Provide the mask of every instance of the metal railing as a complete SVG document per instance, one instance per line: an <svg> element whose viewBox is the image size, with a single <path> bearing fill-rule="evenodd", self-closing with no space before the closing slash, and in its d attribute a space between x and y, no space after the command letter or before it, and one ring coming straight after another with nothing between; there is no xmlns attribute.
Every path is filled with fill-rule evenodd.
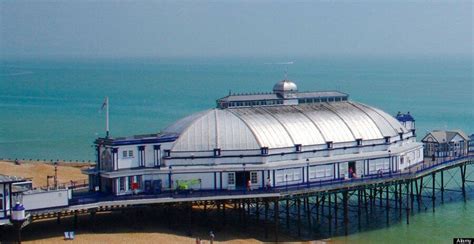
<svg viewBox="0 0 474 244"><path fill-rule="evenodd" d="M88 193L76 194L70 201L70 205L76 205L92 203L103 201L116 201L144 199L163 198L171 198L180 199L205 197L226 196L269 194L273 193L278 194L286 193L303 190L314 189L318 187L325 187L334 186L335 188L339 186L343 187L352 185L387 181L392 179L395 180L401 180L405 178L414 177L420 174L428 172L438 167L445 166L455 165L461 161L468 159L474 159L474 155L470 154L464 156L447 158L443 158L439 160L431 161L426 160L415 165L404 171L400 171L395 173L387 173L371 175L367 175L359 178L343 178L297 183L299 184L286 185L248 190L244 187L237 189L230 190L226 189L201 189L189 191L168 190L158 193L146 194L148 193L142 193L134 195L129 195L117 196L109 194L99 193Z"/></svg>

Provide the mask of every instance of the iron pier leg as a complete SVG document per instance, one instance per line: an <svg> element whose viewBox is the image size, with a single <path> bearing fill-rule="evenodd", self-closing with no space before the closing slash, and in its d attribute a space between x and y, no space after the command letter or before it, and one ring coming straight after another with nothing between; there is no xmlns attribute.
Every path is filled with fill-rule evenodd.
<svg viewBox="0 0 474 244"><path fill-rule="evenodd" d="M286 213L286 227L289 231L290 227L290 221L289 206L289 199L286 199L285 209Z"/></svg>
<svg viewBox="0 0 474 244"><path fill-rule="evenodd" d="M255 205L256 205L255 209L256 221L258 225L260 218L259 203L259 199L256 199L256 201Z"/></svg>
<svg viewBox="0 0 474 244"><path fill-rule="evenodd" d="M381 186L379 189L379 205L382 209L383 205L383 194L382 196L383 192L383 188Z"/></svg>
<svg viewBox="0 0 474 244"><path fill-rule="evenodd" d="M433 212L435 212L435 173L432 173L432 204Z"/></svg>
<svg viewBox="0 0 474 244"><path fill-rule="evenodd" d="M411 205L411 209L415 208L414 207L414 201L413 186L413 180L410 180L410 195Z"/></svg>
<svg viewBox="0 0 474 244"><path fill-rule="evenodd" d="M332 219L331 204L332 200L331 202L331 195L332 194L328 193L328 221L329 233L331 236L332 230Z"/></svg>
<svg viewBox="0 0 474 244"><path fill-rule="evenodd" d="M462 187L462 192L464 200L465 201L466 201L466 197L465 184L466 178L465 180L466 172L466 164L460 166L461 173Z"/></svg>
<svg viewBox="0 0 474 244"><path fill-rule="evenodd" d="M398 202L399 206L399 218L401 221L402 215L402 210L403 212L402 204L403 200L402 189L402 184L401 182L398 188L399 188L399 204Z"/></svg>
<svg viewBox="0 0 474 244"><path fill-rule="evenodd" d="M276 199L274 202L274 220L275 224L274 228L275 236L275 242L278 243L278 235L279 229L278 231L279 223L279 199Z"/></svg>
<svg viewBox="0 0 474 244"><path fill-rule="evenodd" d="M73 222L74 230L76 231L78 227L78 212L76 209L74 212L74 218Z"/></svg>
<svg viewBox="0 0 474 244"><path fill-rule="evenodd" d="M363 191L364 197L365 213L366 219L366 224L370 223L369 222L368 208L367 195L366 189L364 187Z"/></svg>
<svg viewBox="0 0 474 244"><path fill-rule="evenodd" d="M360 232L361 229L361 201L362 195L361 197L361 192L360 190L356 190L359 192L357 192L358 200L358 228Z"/></svg>
<svg viewBox="0 0 474 244"><path fill-rule="evenodd" d="M396 210L398 207L398 203L397 205L398 201L398 186L399 185L395 184L394 196L395 200L395 204L394 205Z"/></svg>
<svg viewBox="0 0 474 244"><path fill-rule="evenodd" d="M298 237L302 236L301 235L301 200L299 197L297 200L297 223L298 233Z"/></svg>
<svg viewBox="0 0 474 244"><path fill-rule="evenodd" d="M57 224L59 224L61 223L61 212L58 212L57 215L57 222L56 220Z"/></svg>
<svg viewBox="0 0 474 244"><path fill-rule="evenodd" d="M335 219L334 217L335 223L335 229L337 229L338 215L338 210L337 193L335 193L334 196L334 213Z"/></svg>
<svg viewBox="0 0 474 244"><path fill-rule="evenodd" d="M386 188L386 223L388 227L389 223L389 214L390 206L389 199L390 201L389 189L390 185L387 185Z"/></svg>
<svg viewBox="0 0 474 244"><path fill-rule="evenodd" d="M347 237L348 233L348 220L349 222L348 213L348 193L346 189L343 193L343 197L344 211L344 226L345 234Z"/></svg>
<svg viewBox="0 0 474 244"><path fill-rule="evenodd" d="M441 202L444 203L444 170L443 170L439 173L441 173Z"/></svg>
<svg viewBox="0 0 474 244"><path fill-rule="evenodd" d="M316 204L315 202L316 212L315 210L316 214L316 220L319 225L319 203L320 205L319 200L319 195L317 195L316 198Z"/></svg>
<svg viewBox="0 0 474 244"><path fill-rule="evenodd" d="M226 203L224 200L222 203L222 210L223 226L226 226Z"/></svg>
<svg viewBox="0 0 474 244"><path fill-rule="evenodd" d="M406 183L406 194L407 192L406 197L406 216L407 214L406 219L408 225L409 223L410 207L408 199L409 187L409 183Z"/></svg>
<svg viewBox="0 0 474 244"><path fill-rule="evenodd" d="M265 198L265 210L264 219L265 235L265 239L268 239L268 207L269 209L268 203L268 199Z"/></svg>
<svg viewBox="0 0 474 244"><path fill-rule="evenodd" d="M308 229L311 229L311 223L312 225L311 220L312 216L311 215L311 209L309 201L309 199L310 198L306 197L306 203L307 201L306 208L306 212L308 225Z"/></svg>

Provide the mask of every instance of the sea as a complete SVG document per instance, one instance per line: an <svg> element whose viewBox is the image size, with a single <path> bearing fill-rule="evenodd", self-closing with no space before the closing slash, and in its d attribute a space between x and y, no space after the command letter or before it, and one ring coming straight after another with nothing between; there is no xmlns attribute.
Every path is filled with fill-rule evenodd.
<svg viewBox="0 0 474 244"><path fill-rule="evenodd" d="M276 82L286 77L296 82L300 91L335 90L348 93L351 99L377 107L393 115L400 111L404 113L409 112L416 120L417 133L419 141L429 131L436 129L460 129L469 134L474 133L474 72L473 59L469 56L377 57L368 56L332 57L323 57L181 58L68 58L4 59L0 61L0 159L85 161L94 160L93 140L105 135L106 113L101 108L105 98L109 96L110 116L110 133L112 137L156 133L183 116L216 106L216 99L236 93L270 92ZM406 240L451 243L453 237L474 237L474 202L453 201L438 208L435 213L428 211L413 215L409 226L402 222L385 227L375 228L342 237L335 240L355 242L401 242Z"/></svg>

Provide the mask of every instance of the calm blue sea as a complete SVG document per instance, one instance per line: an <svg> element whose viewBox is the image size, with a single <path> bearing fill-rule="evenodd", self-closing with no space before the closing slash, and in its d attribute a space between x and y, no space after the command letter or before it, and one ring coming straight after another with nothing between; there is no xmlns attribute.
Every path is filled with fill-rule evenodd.
<svg viewBox="0 0 474 244"><path fill-rule="evenodd" d="M100 135L104 135L105 113L99 111L105 96L110 96L110 117L111 135L118 136L157 132L180 117L215 106L215 100L230 93L269 92L276 81L283 79L287 69L289 78L297 82L300 90L339 90L350 94L352 99L378 107L392 114L409 111L416 117L419 136L432 129L462 129L469 133L474 132L473 119L473 66L470 58L359 58L305 58L283 59L279 58L227 59L187 59L59 60L33 60L1 61L0 68L0 158L64 159L69 160L94 160L94 152L91 147L93 140ZM290 61L294 64L281 64Z"/></svg>
<svg viewBox="0 0 474 244"><path fill-rule="evenodd" d="M451 57L396 58L351 57L339 58L300 58L284 59L280 58L186 59L132 59L110 60L104 59L88 60L84 59L44 60L6 60L0 62L0 158L83 160L94 160L92 143L95 138L105 134L105 113L99 111L105 96L110 96L111 136L119 136L157 132L177 119L194 112L215 106L215 100L230 93L263 92L271 91L273 84L284 77L285 70L288 70L288 77L296 82L301 90L339 90L350 94L351 99L378 107L392 114L410 111L416 120L419 138L430 129L460 129L473 134L474 102L473 98L474 84L472 58ZM399 242L408 238L415 241L424 241L431 239L435 242L451 243L451 238L457 236L474 236L474 207L472 201L444 204L434 215L430 211L413 216L411 225L394 224L390 227L360 233L339 239L343 241L364 242ZM294 64L282 64L291 60Z"/></svg>

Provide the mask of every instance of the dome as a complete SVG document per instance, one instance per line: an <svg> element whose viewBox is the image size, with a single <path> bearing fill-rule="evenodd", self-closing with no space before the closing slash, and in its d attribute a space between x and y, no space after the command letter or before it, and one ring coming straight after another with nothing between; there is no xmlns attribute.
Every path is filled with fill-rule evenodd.
<svg viewBox="0 0 474 244"><path fill-rule="evenodd" d="M273 92L276 93L295 92L297 92L297 85L292 81L286 79L276 83L273 88Z"/></svg>
<svg viewBox="0 0 474 244"><path fill-rule="evenodd" d="M175 133L179 135L172 147L171 151L210 151L216 148L223 150L252 150L264 147L273 148L280 148L293 147L297 144L306 145L323 145L329 142L338 143L353 142L358 139L367 140L374 140L397 136L401 133L410 132L392 116L376 108L363 104L350 101L310 104L294 106L273 106L247 107L228 109L211 109L191 115L178 121L164 130L165 133Z"/></svg>

